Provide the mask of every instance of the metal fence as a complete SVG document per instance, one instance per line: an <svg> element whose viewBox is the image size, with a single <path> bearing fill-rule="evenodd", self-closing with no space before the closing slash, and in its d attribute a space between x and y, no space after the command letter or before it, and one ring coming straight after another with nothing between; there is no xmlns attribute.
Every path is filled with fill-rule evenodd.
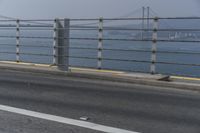
<svg viewBox="0 0 200 133"><path fill-rule="evenodd" d="M152 18L110 18L88 19L69 19L41 20L0 20L0 59L3 61L9 61L50 64L57 66L63 70L68 70L68 66L77 67L83 67L99 69L106 69L128 71L149 73L154 74L158 73L172 75L179 75L200 77L200 18L196 17L159 18L157 16Z"/></svg>

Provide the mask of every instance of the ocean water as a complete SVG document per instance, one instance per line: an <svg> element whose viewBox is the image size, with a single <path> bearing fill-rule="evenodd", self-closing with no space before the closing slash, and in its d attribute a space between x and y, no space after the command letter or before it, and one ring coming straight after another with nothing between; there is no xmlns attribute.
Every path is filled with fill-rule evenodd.
<svg viewBox="0 0 200 133"><path fill-rule="evenodd" d="M145 61L150 61L151 59L151 52L146 52L124 51L120 51L104 50L103 53L103 58L127 60L133 60L132 62L124 61L117 61L103 60L103 68L106 69L122 70L127 71L146 72L150 72L150 63L136 62L134 62L134 60ZM194 76L199 77L200 75L200 67L198 66L175 65L165 64L156 64L156 72L158 73L174 75L181 75ZM157 61L160 62L181 63L184 64L200 64L200 54L185 54L165 53L157 53ZM102 46L106 49L119 49L140 50L145 50L150 51L152 46L152 42L134 42L104 41L104 46ZM185 52L200 52L200 45L197 43L186 44L180 43L158 43L158 51ZM97 57L97 50L81 50L73 49L75 50L70 50L70 55L75 56ZM79 65L87 67L96 67L97 65L97 60L91 60L85 59L87 60L79 59L72 59L71 64L79 66ZM75 43L70 43L75 45L78 47L82 47L84 43L77 43L73 42ZM97 47L97 45L87 45L87 47Z"/></svg>
<svg viewBox="0 0 200 133"><path fill-rule="evenodd" d="M20 60L24 62L52 64L53 60L53 39L21 38L20 41ZM71 66L78 67L82 67L97 68L97 59L72 58L75 57L88 57L97 58L97 51L98 41L94 40L70 40L70 57L69 61ZM123 71L144 72L150 72L150 63L142 62L110 60L104 60L102 62L103 69L119 70ZM156 63L156 73L175 75L185 75L189 76L200 77L200 67L198 66L176 65L164 64L160 64ZM151 61L151 52L120 51L116 50L103 50L103 58L115 59L128 60ZM157 61L160 62L183 63L184 64L200 64L200 54L187 54L165 53L157 53ZM151 51L152 42L141 42L119 41L103 41L103 49L119 49L138 50L142 50ZM200 53L200 43L195 43L159 42L157 45L159 51L183 52L187 52ZM16 61L16 38L6 38L0 37L0 60L5 61L5 60L12 61ZM25 30L21 32L21 36L42 37L53 37L53 31L29 31ZM97 37L98 33L93 33L89 34L77 32L71 32L71 37ZM15 36L16 32L14 31L5 31L1 30L0 36L6 35L7 36ZM44 56L32 55L28 54L42 54ZM85 48L83 49L76 49L73 47L80 48ZM48 56L43 54L47 54L51 56ZM91 49L85 49L89 47Z"/></svg>

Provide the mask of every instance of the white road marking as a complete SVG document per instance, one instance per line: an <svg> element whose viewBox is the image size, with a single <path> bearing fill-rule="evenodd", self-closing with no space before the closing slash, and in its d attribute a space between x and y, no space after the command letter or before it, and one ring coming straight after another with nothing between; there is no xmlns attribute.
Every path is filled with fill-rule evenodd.
<svg viewBox="0 0 200 133"><path fill-rule="evenodd" d="M42 119L56 122L61 123L62 123L75 126L81 127L94 130L99 131L110 133L139 133L137 132L131 131L118 128L111 127L102 125L89 122L82 121L68 118L58 116L42 113L27 110L13 107L2 105L0 105L0 110L3 111L9 112L22 115L38 118Z"/></svg>

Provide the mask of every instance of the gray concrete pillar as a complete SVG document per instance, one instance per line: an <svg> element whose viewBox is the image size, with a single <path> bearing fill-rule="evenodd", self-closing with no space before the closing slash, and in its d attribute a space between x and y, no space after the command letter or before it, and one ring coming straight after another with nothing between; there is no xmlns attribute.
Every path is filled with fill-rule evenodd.
<svg viewBox="0 0 200 133"><path fill-rule="evenodd" d="M70 28L70 20L68 19L61 20L57 19L55 19L54 30L54 52L53 50L54 58L54 63L58 68L60 70L64 71L68 71L69 65L69 44Z"/></svg>

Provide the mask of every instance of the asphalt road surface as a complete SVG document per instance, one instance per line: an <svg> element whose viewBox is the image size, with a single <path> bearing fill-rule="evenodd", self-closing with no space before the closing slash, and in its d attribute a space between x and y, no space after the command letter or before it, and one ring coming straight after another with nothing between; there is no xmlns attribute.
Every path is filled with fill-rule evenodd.
<svg viewBox="0 0 200 133"><path fill-rule="evenodd" d="M200 94L199 92L174 89L131 84L111 82L99 80L91 80L72 77L68 77L48 75L44 75L16 72L4 71L0 70L0 105L2 105L51 115L81 121L80 117L86 116L89 118L87 122L109 127L126 130L131 132L146 133L200 133ZM0 106L0 133L101 133L106 131L83 127L78 124L74 125L38 118L4 110L3 111Z"/></svg>

